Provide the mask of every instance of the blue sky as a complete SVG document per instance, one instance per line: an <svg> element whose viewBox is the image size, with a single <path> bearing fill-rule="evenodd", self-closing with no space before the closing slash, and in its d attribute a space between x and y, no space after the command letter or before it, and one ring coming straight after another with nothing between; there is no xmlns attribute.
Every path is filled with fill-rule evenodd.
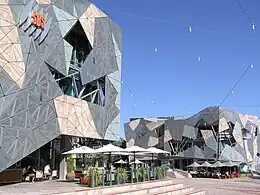
<svg viewBox="0 0 260 195"><path fill-rule="evenodd" d="M121 124L127 122L130 117L151 116L187 116L195 113L207 106L219 105L223 99L237 81L249 64L253 64L253 68L249 70L222 106L244 113L255 115L260 115L260 87L259 83L260 64L259 60L260 48L260 17L259 13L260 5L260 0L239 0L257 28L253 31L249 19L241 10L235 0L163 0L159 1L151 0L92 0L92 2L107 13L114 21L120 25L123 31L123 45L122 78L123 82L121 96ZM189 25L192 25L192 33L189 32ZM122 125L121 131L122 137L124 134ZM153 18L145 19L144 15ZM244 105L259 105L250 107ZM156 47L158 51L154 52ZM135 98L130 95L134 94Z"/></svg>

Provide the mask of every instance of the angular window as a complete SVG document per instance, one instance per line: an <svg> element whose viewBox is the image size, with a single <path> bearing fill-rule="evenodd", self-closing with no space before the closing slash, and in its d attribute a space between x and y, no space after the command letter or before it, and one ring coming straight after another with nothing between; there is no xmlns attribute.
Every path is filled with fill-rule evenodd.
<svg viewBox="0 0 260 195"><path fill-rule="evenodd" d="M80 69L84 63L89 54L92 50L92 47L79 21L76 22L76 23L64 38L72 47L72 54L70 57L70 64L68 72L68 77L62 74L48 64L47 65L48 68L64 94L74 97L82 99L89 102L103 106L105 105L105 77L100 78L84 85L82 83L80 73ZM93 62L96 60L93 58Z"/></svg>
<svg viewBox="0 0 260 195"><path fill-rule="evenodd" d="M73 27L67 34L64 38L72 47L71 65L70 68L76 71L82 66L92 49L92 47L84 31L82 26L78 20L75 25Z"/></svg>

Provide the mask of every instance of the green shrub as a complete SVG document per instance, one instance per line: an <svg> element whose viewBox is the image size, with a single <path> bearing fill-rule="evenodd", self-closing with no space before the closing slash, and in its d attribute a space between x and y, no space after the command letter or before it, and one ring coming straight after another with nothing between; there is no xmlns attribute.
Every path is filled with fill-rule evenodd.
<svg viewBox="0 0 260 195"><path fill-rule="evenodd" d="M70 154L66 159L67 167L67 172L69 173L75 170L74 164L74 160Z"/></svg>
<svg viewBox="0 0 260 195"><path fill-rule="evenodd" d="M142 168L138 168L137 171L137 176L139 181L146 181L148 178L148 168L146 168L140 167Z"/></svg>
<svg viewBox="0 0 260 195"><path fill-rule="evenodd" d="M156 167L156 178L159 179L163 179L164 177L164 168L162 167Z"/></svg>
<svg viewBox="0 0 260 195"><path fill-rule="evenodd" d="M127 179L128 176L127 175L126 169L124 168L117 168L116 177L117 177L120 184L123 183L125 183Z"/></svg>
<svg viewBox="0 0 260 195"><path fill-rule="evenodd" d="M93 173L93 169L94 171L94 187L97 186L98 186L102 183L101 178L101 176L99 172L98 168L90 168L88 174L88 175L90 179L90 184L91 186L92 179L91 179L93 175L92 176Z"/></svg>

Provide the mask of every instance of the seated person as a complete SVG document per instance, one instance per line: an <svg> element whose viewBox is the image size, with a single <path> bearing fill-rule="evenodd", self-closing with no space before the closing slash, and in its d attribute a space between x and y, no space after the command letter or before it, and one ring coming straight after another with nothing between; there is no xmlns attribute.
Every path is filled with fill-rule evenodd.
<svg viewBox="0 0 260 195"><path fill-rule="evenodd" d="M28 169L27 176L29 176L29 181L34 182L36 179L35 175L36 177L36 171L34 167L33 166L29 166Z"/></svg>
<svg viewBox="0 0 260 195"><path fill-rule="evenodd" d="M47 164L44 168L44 175L47 179L48 178L52 175L51 174L52 171L49 164Z"/></svg>

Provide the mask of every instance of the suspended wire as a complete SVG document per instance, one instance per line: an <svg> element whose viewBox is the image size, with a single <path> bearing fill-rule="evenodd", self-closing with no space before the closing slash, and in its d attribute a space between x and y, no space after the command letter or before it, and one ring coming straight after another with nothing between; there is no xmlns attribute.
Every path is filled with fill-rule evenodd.
<svg viewBox="0 0 260 195"><path fill-rule="evenodd" d="M106 10L108 12L113 12L118 14L125 15L131 17L147 20L149 20L155 22L172 25L184 26L183 27L187 28L190 33L194 31L192 30L195 28L205 32L221 34L225 36L230 36L234 37L234 35L229 33L223 32L218 31L213 29L201 27L200 26L196 26L189 24L181 24L177 22L165 20L159 19L154 17L141 15L133 13L128 12L124 12L115 10L107 9L103 9ZM253 28L255 27L253 21L244 9L243 10L245 11L243 11L248 17L249 18ZM248 37L244 37L251 41L256 39L254 39Z"/></svg>
<svg viewBox="0 0 260 195"><path fill-rule="evenodd" d="M237 3L239 7L246 16L251 23L252 27L252 30L255 30L255 25L253 20L247 12L243 7L239 0L235 0Z"/></svg>
<svg viewBox="0 0 260 195"><path fill-rule="evenodd" d="M127 86L123 80L121 82L122 86L123 86L128 90L131 95L131 96L133 99L134 100L133 105L133 112L134 112L136 107L137 101L136 95L135 95L131 89Z"/></svg>
<svg viewBox="0 0 260 195"><path fill-rule="evenodd" d="M247 17L249 21L253 23L253 20L247 12L242 5L239 0L235 0L239 7L242 11Z"/></svg>
<svg viewBox="0 0 260 195"><path fill-rule="evenodd" d="M227 100L230 95L234 93L234 90L238 85L246 74L250 68L253 68L252 64L249 64L245 70L234 85L224 98L219 105L220 106L222 106L226 100Z"/></svg>
<svg viewBox="0 0 260 195"><path fill-rule="evenodd" d="M128 16L152 21L171 25L180 25L184 26L188 28L189 32L192 32L194 27L195 26L189 25L191 24L187 25L180 24L176 22L165 20L158 19L153 17L135 14L133 13L117 11L118 10L113 10L105 9L105 10L116 13ZM241 81L249 69L249 68L253 66L250 64L243 73L235 84L227 94L222 101L221 100L220 106L223 105L230 95L234 93L234 90ZM239 0L235 0L242 11L247 17L250 22L251 22L253 26L253 31L254 29L254 23L252 19L245 9L243 7ZM125 84L123 80L121 81L122 85L122 86L126 87L126 88L134 99L133 106L134 104L134 111L136 106L137 101L137 97L136 96L130 88ZM200 27L195 27L204 31L221 34L226 35L231 35L228 33L222 33L212 29ZM158 48L154 48L154 52L158 52ZM201 61L201 57L198 57L198 61ZM153 104L156 102L152 100L151 103ZM247 105L243 105L241 106L246 107ZM253 106L251 105L250 105L248 106L251 107ZM256 106L257 105L253 105L254 106Z"/></svg>

